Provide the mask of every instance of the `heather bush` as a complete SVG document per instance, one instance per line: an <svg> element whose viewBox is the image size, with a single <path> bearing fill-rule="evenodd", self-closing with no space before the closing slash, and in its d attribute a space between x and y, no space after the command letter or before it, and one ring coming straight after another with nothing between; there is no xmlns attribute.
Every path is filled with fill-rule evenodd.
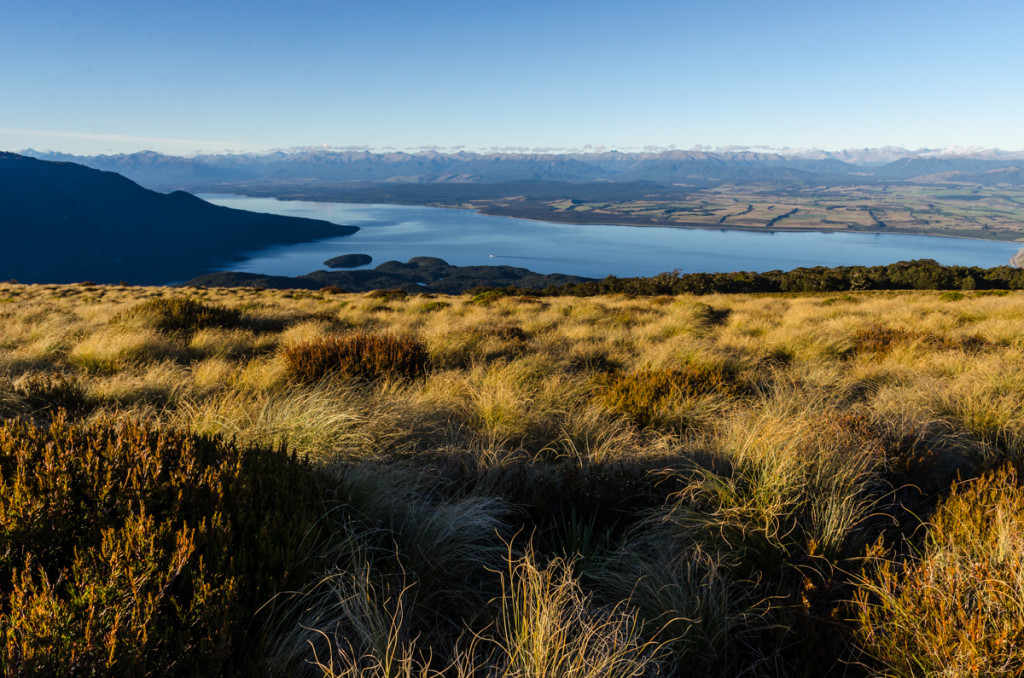
<svg viewBox="0 0 1024 678"><path fill-rule="evenodd" d="M881 355L889 352L900 346L908 345L916 342L933 349L944 350L964 350L971 351L981 349L985 344L985 340L976 335L964 337L958 337L902 328L895 328L878 325L873 325L859 330L853 335L853 350L858 353L863 353Z"/></svg>
<svg viewBox="0 0 1024 678"><path fill-rule="evenodd" d="M248 635L252 615L279 590L301 580L303 556L316 539L314 526L323 509L317 477L307 465L279 451L240 448L223 440L106 419L90 424L72 424L59 414L47 429L9 421L0 425L0 530L4 545L0 552L0 672L4 675L103 675L107 676L236 675L252 671L254 638Z"/></svg>
<svg viewBox="0 0 1024 678"><path fill-rule="evenodd" d="M879 676L1019 676L1024 674L1024 492L1013 469L1005 468L953 489L952 494L941 504L925 535L923 545L902 563L882 558L871 578L866 580L856 599L859 627L856 635L865 653L877 663Z"/></svg>
<svg viewBox="0 0 1024 678"><path fill-rule="evenodd" d="M13 390L19 397L23 406L34 412L55 410L61 408L74 412L82 410L87 404L86 392L81 380L74 375L66 372L31 372L23 375L13 383Z"/></svg>
<svg viewBox="0 0 1024 678"><path fill-rule="evenodd" d="M314 382L329 376L345 377L368 381L386 377L404 377L411 378L423 375L429 367L429 357L425 344L411 337L361 332L328 335L286 347L282 353L288 372L292 379L301 383Z"/></svg>
<svg viewBox="0 0 1024 678"><path fill-rule="evenodd" d="M234 328L241 324L241 314L238 310L205 303L188 297L177 296L152 298L138 304L115 319L133 319L160 332L171 333L190 334L204 328Z"/></svg>
<svg viewBox="0 0 1024 678"><path fill-rule="evenodd" d="M395 301L403 301L408 297L408 293L403 290L395 288L397 289L383 289L375 290L365 293L365 298L375 299L382 302Z"/></svg>
<svg viewBox="0 0 1024 678"><path fill-rule="evenodd" d="M597 379L598 392L597 401L612 412L629 417L638 426L643 427L665 423L667 413L675 406L688 399L711 394L733 396L741 393L743 389L733 374L722 366L693 363L689 363L681 367L666 369L642 369L634 372L605 374Z"/></svg>

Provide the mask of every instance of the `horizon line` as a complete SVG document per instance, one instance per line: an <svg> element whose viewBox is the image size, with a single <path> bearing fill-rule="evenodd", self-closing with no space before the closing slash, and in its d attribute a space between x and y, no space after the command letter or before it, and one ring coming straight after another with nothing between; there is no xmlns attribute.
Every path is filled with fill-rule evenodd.
<svg viewBox="0 0 1024 678"><path fill-rule="evenodd" d="M1024 150L1008 149L993 146L961 145L909 148L892 144L834 149L812 146L723 145L717 146L698 144L685 149L674 145L663 146L647 145L642 147L616 146L589 144L579 147L551 147L497 146L483 147L423 145L402 147L392 146L351 145L338 146L326 144L257 149L251 146L239 148L234 143L120 135L0 128L0 134L33 134L48 135L64 138L223 146L222 150L215 151L199 149L176 157L241 154L252 155L269 155L277 153L296 153L319 151L340 153L363 152L376 154L401 153L412 155L435 153L446 155L468 153L481 155L496 154L521 155L594 155L606 153L651 154L670 152L798 154L816 152L835 154L839 153L888 151L921 154L941 153L946 155L987 153L1022 154ZM70 153L53 149L41 150L27 146L16 153L56 154L76 157L127 156L145 153L172 156L176 154L148 148L110 153Z"/></svg>

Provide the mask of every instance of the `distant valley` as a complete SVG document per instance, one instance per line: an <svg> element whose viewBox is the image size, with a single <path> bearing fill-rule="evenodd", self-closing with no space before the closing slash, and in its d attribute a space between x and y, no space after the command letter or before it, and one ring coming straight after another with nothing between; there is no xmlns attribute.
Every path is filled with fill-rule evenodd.
<svg viewBox="0 0 1024 678"><path fill-rule="evenodd" d="M476 209L484 213L569 223L642 225L767 230L867 231L955 236L1014 241L1024 239L1024 153L974 150L919 151L887 148L835 152L807 151L796 153L687 151L575 153L374 153L366 151L306 150L260 154L226 154L179 157L146 152L125 155L77 156L29 152L46 160L71 160L98 169L118 172L150 188L335 202L425 205Z"/></svg>
<svg viewBox="0 0 1024 678"><path fill-rule="evenodd" d="M155 284L197 279L207 284L285 284L286 280L247 280L247 274L218 273L245 252L351 234L359 229L321 220L255 213L208 204L184 190L333 202L420 205L473 209L488 214L576 224L695 227L757 231L856 231L946 235L1009 241L1024 240L1024 155L999 152L968 155L918 154L894 159L897 148L876 153L802 154L684 152L572 154L387 153L311 151L249 155L166 156L149 152L129 155L84 157L35 153L39 158L0 152L0 278L50 283L83 281ZM489 284L537 287L583 280L566 276L545 278L523 268L449 265L435 258L404 264L385 261L373 270L313 274L299 286L343 285L347 289L399 286L460 290Z"/></svg>

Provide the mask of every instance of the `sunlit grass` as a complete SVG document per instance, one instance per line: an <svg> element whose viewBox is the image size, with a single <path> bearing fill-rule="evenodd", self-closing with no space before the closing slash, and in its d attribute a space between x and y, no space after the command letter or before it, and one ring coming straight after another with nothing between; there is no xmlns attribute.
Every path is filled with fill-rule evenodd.
<svg viewBox="0 0 1024 678"><path fill-rule="evenodd" d="M1024 614L1014 591L1016 475L984 475L1005 464L1024 465L1024 295L863 292L793 295L633 297L430 296L283 291L3 285L0 297L0 416L42 424L61 406L77 421L124 419L268 449L287 447L328 477L317 527L335 536L302 567L316 574L245 623L262 666L276 675L741 675L936 675L944 664L957 675L1013 675L1020 662L1011 640ZM952 604L963 614L960 628L995 640L965 639L941 624ZM982 564L993 576L970 588ZM899 658L900 648L912 648L913 665ZM920 633L909 629L912 618L927 622Z"/></svg>

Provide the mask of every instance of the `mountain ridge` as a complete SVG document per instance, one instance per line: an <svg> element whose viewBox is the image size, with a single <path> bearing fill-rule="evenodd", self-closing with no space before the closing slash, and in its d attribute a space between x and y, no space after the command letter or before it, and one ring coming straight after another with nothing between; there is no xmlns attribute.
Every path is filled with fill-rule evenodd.
<svg viewBox="0 0 1024 678"><path fill-rule="evenodd" d="M1019 185L1024 152L972 148L920 149L913 151L894 146L875 149L847 149L839 151L739 148L726 150L672 149L638 152L607 151L593 152L442 152L431 150L419 152L317 149L247 153L200 154L192 156L175 156L149 151L128 154L81 156L28 150L25 155L43 160L76 162L95 169L117 172L149 188L212 191L219 187L247 183L266 185L273 182L366 183L495 183L525 181L550 181L572 183L649 181L655 183L706 186L718 183L807 182L838 184L907 181L943 182L942 174L964 183L992 184L1000 182ZM996 170L1018 170L999 174Z"/></svg>
<svg viewBox="0 0 1024 678"><path fill-rule="evenodd" d="M51 162L0 151L0 240L0 279L53 283L91 281L109 283L160 284L189 278L232 260L240 251L349 234L359 229L353 226L340 226L324 221L255 213L216 206L186 192L158 193L142 187L124 176L68 162Z"/></svg>

